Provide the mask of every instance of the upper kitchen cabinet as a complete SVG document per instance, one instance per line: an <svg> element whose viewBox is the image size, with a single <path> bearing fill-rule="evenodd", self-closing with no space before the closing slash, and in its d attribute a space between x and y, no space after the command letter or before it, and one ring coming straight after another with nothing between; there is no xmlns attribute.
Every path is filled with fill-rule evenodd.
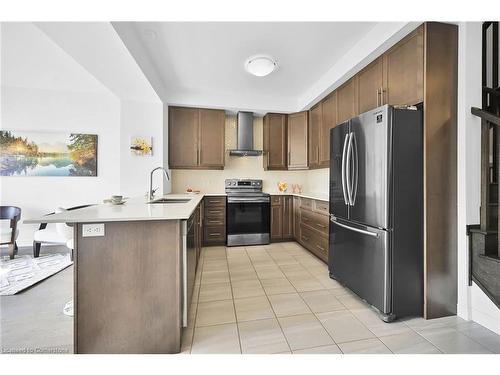
<svg viewBox="0 0 500 375"><path fill-rule="evenodd" d="M337 124L342 123L354 117L358 114L357 107L357 76L355 76L349 80L336 90L337 96Z"/></svg>
<svg viewBox="0 0 500 375"><path fill-rule="evenodd" d="M357 86L358 112L362 113L378 107L383 104L383 94L385 89L384 84L384 70L383 57L380 57L373 62L361 71L357 76Z"/></svg>
<svg viewBox="0 0 500 375"><path fill-rule="evenodd" d="M288 170L307 169L308 167L308 112L306 111L300 112L288 115Z"/></svg>
<svg viewBox="0 0 500 375"><path fill-rule="evenodd" d="M219 110L179 107L169 107L169 167L172 169L224 169L224 157L225 113L223 110Z"/></svg>
<svg viewBox="0 0 500 375"><path fill-rule="evenodd" d="M199 143L198 154L199 166L210 169L218 169L224 167L224 158L225 114L224 110L200 109L199 114L200 121L199 132Z"/></svg>
<svg viewBox="0 0 500 375"><path fill-rule="evenodd" d="M263 161L265 170L287 170L287 115L274 113L269 113L264 116L263 123L263 136L264 154Z"/></svg>
<svg viewBox="0 0 500 375"><path fill-rule="evenodd" d="M329 167L330 151L330 129L336 126L337 122L337 94L338 93L334 92L324 99L321 104L322 105L321 118L321 124L319 134L319 159L318 161L319 167Z"/></svg>
<svg viewBox="0 0 500 375"><path fill-rule="evenodd" d="M383 104L398 105L414 105L423 102L424 92L424 47L423 26L421 26L397 44L385 54L386 86L383 93Z"/></svg>
<svg viewBox="0 0 500 375"><path fill-rule="evenodd" d="M309 158L309 168L313 169L319 167L319 155L320 137L320 133L322 117L322 105L323 104L319 103L311 108L309 114L309 143L308 141L309 148L308 152Z"/></svg>
<svg viewBox="0 0 500 375"><path fill-rule="evenodd" d="M169 168L192 168L198 166L198 146L197 142L199 123L199 110L195 108L169 107Z"/></svg>

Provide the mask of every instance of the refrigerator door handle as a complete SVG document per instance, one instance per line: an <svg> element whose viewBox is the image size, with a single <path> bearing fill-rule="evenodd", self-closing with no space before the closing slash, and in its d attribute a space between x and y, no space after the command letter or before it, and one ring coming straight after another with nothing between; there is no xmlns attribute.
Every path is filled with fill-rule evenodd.
<svg viewBox="0 0 500 375"><path fill-rule="evenodd" d="M336 218L332 215L330 215L330 221L334 224L346 229L363 234L371 236L377 238L379 237L379 234L365 230L349 226L345 224L338 222Z"/></svg>
<svg viewBox="0 0 500 375"><path fill-rule="evenodd" d="M341 174L341 178L343 194L345 205L349 205L348 198L346 191L347 187L346 180L345 171L346 173L346 157L347 145L349 137L349 133L348 132L345 136L342 154L342 159L341 163L342 165L341 170L342 168Z"/></svg>
<svg viewBox="0 0 500 375"><path fill-rule="evenodd" d="M351 205L354 206L355 204L357 194L358 184L358 162L359 164L358 157L358 153L357 146L356 137L354 132L352 132L353 146L351 150L353 154L353 159L352 157L354 168L354 176L353 178L351 190L352 194L352 201Z"/></svg>
<svg viewBox="0 0 500 375"><path fill-rule="evenodd" d="M352 190L351 171L352 148L352 144L353 132L349 132L349 138L347 150L346 163L345 161L346 177L347 195L348 197L349 205L353 206Z"/></svg>

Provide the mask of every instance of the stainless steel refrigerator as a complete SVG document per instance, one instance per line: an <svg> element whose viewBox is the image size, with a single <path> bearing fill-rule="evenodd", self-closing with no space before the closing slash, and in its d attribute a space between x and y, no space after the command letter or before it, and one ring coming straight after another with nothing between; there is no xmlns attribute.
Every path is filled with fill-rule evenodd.
<svg viewBox="0 0 500 375"><path fill-rule="evenodd" d="M423 117L421 109L399 109L386 105L365 113L330 130L330 211L329 266L330 277L336 279L378 310L383 321L392 321L398 316L421 316L423 311Z"/></svg>

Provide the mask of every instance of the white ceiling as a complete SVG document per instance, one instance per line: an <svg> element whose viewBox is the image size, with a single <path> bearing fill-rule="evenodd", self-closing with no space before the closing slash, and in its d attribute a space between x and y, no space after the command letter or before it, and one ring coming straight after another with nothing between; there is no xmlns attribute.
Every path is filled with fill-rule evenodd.
<svg viewBox="0 0 500 375"><path fill-rule="evenodd" d="M34 24L40 29L77 62L104 85L121 100L126 100L146 102L160 102L158 96L123 42L109 22L38 22Z"/></svg>
<svg viewBox="0 0 500 375"><path fill-rule="evenodd" d="M107 89L96 79L91 75L39 29L31 23L2 22L1 27L1 80L2 86L40 89L41 90L51 90L75 92L98 92Z"/></svg>
<svg viewBox="0 0 500 375"><path fill-rule="evenodd" d="M340 58L373 29L376 23L360 22L288 22L220 23L196 22L186 23L164 22L137 22L119 25L120 28L129 27L134 29L138 39L144 48L164 85L168 98L161 98L171 104L192 105L238 109L263 110L296 110L298 101ZM266 77L255 77L244 71L244 63L247 58L256 54L265 54L274 57L279 65L278 70Z"/></svg>

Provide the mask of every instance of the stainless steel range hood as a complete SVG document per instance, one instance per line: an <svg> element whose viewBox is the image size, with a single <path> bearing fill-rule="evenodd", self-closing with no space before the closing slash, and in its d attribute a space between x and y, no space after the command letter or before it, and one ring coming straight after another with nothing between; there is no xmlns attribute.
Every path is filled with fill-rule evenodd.
<svg viewBox="0 0 500 375"><path fill-rule="evenodd" d="M230 155L235 156L258 156L262 154L262 150L255 150L253 147L253 112L238 112L237 117L237 149L233 150L230 150Z"/></svg>

